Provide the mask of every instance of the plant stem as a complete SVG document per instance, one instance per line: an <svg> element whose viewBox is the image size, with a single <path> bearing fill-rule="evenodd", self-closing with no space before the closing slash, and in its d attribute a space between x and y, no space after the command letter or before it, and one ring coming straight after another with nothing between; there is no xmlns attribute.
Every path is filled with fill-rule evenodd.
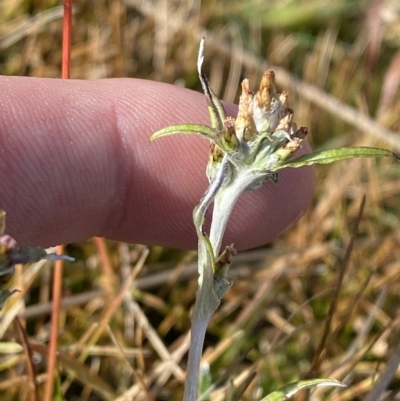
<svg viewBox="0 0 400 401"><path fill-rule="evenodd" d="M216 197L214 203L214 207L210 232L210 241L214 250L214 255L216 258L219 254L223 238L229 218L238 199L243 192L244 192L254 179L254 175L246 171L241 171L230 184L224 187L224 190L219 192Z"/></svg>
<svg viewBox="0 0 400 401"><path fill-rule="evenodd" d="M62 289L63 260L57 260L54 265L53 284L53 302L51 322L51 328L49 348L47 374L47 380L44 397L44 401L50 401L53 399L54 381L56 373L58 340L59 332L59 319ZM72 13L72 0L64 0L63 36L62 49L62 79L70 79L71 39ZM57 250L56 253L60 255L63 253L63 246L57 246Z"/></svg>
<svg viewBox="0 0 400 401"><path fill-rule="evenodd" d="M223 191L219 191L222 185L221 178L226 167L222 165L214 182L210 186L199 205L194 212L194 219L199 239L199 288L196 294L196 299L192 317L191 340L183 401L195 401L197 397L199 374L205 336L209 320L220 304L220 296L216 293L214 285L214 259L218 257L229 217L239 197L254 179L254 175L246 171L237 175L231 183L223 187ZM212 256L207 246L207 242L202 231L202 223L206 210L214 199L214 208L209 241L211 247Z"/></svg>
<svg viewBox="0 0 400 401"><path fill-rule="evenodd" d="M193 213L194 222L199 240L198 243L198 255L199 287L196 294L196 299L192 316L191 338L183 401L195 401L197 397L197 392L200 366L205 335L210 318L220 304L220 299L217 295L214 289L214 256L215 252L210 243L203 233L202 227L207 209L214 199L222 185L228 164L227 157L225 156L215 177L208 187L199 204L195 209Z"/></svg>
<svg viewBox="0 0 400 401"><path fill-rule="evenodd" d="M213 303L214 307L213 308L210 302L210 293L215 293L212 287L213 278L208 277L203 279L203 283L199 288L196 294L196 300L192 316L191 335L191 342L188 360L187 371L185 383L185 387L183 401L195 401L197 397L198 383L201 360L205 336L208 324L211 317L220 304L220 302L216 295Z"/></svg>

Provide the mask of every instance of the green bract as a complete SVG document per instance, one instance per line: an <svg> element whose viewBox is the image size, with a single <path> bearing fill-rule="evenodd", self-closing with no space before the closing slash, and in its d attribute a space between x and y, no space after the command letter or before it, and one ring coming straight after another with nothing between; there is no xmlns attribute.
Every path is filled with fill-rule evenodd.
<svg viewBox="0 0 400 401"><path fill-rule="evenodd" d="M192 320L192 341L189 356L185 388L184 401L192 401L196 399L199 368L204 337L209 319L218 307L222 297L228 290L231 284L226 276L235 251L232 246L226 248L220 256L220 250L223 237L229 217L238 198L244 191L258 189L267 181L277 183L278 171L287 167L295 168L315 164L324 164L355 157L379 157L386 156L398 158L393 152L372 148L347 148L318 152L302 156L296 159L290 159L300 146L307 133L307 128L303 127L298 128L293 120L294 111L286 106L287 93L277 93L275 86L275 73L271 70L266 71L263 75L258 91L254 93L250 90L247 78L242 83L242 90L237 117L226 116L223 105L211 89L207 78L202 69L204 57L204 38L200 45L198 61L198 71L203 90L206 97L212 127L196 124L181 124L165 128L153 134L151 140L174 134L194 134L201 135L211 141L211 150L206 171L210 184L193 213L194 222L199 240L198 258L199 284ZM211 227L209 236L202 231L206 212L213 201L214 205Z"/></svg>

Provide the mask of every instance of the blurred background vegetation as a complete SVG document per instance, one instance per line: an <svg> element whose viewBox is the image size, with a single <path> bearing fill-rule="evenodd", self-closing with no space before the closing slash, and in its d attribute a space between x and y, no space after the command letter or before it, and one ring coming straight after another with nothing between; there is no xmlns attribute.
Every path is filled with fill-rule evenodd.
<svg viewBox="0 0 400 401"><path fill-rule="evenodd" d="M317 168L317 189L312 206L301 220L272 245L238 254L232 269L233 286L213 318L207 335L204 361L210 362L214 387L211 400L223 400L247 388L240 400L255 400L289 382L314 376L340 379L349 386L344 390L317 391L296 398L334 401L363 400L374 386L374 378L386 368L389 357L398 354L400 289L400 166L390 161L356 160ZM206 69L215 92L226 101L238 103L240 81L247 76L254 88L265 68L274 68L279 88L288 91L297 124L309 127L310 140L315 149L344 146L380 146L400 152L400 3L396 0L347 1L343 0L219 0L76 0L72 37L72 78L88 79L132 77L163 81L200 91L196 68L199 38L207 36ZM78 263L65 267L57 400L181 400L191 314L197 283L195 254L154 247L148 250L142 245L93 240L68 246L67 252L78 258ZM60 0L0 0L0 74L60 78L62 11ZM23 321L32 347L39 386L46 380L46 354L50 327L51 269L48 261L28 266L19 266L10 287L22 290L9 299L0 319L1 342L21 341L11 321L17 313ZM0 400L28 400L31 392L24 353L4 343L0 356ZM400 370L381 399L400 400ZM363 194L367 200L357 235L352 234ZM346 250L352 237L355 246L349 259Z"/></svg>

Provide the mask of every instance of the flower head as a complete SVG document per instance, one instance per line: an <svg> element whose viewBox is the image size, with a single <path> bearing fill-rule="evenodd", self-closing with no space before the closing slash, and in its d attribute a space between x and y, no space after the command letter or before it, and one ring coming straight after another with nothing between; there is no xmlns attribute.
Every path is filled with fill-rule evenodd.
<svg viewBox="0 0 400 401"><path fill-rule="evenodd" d="M294 111L286 106L288 96L286 92L278 93L275 86L275 73L271 70L266 70L262 77L259 89L255 94L249 89L249 82L246 78L242 83L242 93L240 99L237 117L233 118L222 113L217 113L211 118L218 121L212 125L214 130L207 174L209 179L213 178L218 165L221 161L224 154L227 153L229 162L236 169L247 169L253 171L255 181L264 179L276 182L277 175L273 173L279 165L285 161L296 151L307 134L307 128L303 127L298 129L293 119ZM209 106L210 112L223 108L219 101L208 86L208 81L202 73L203 87L207 87L206 96L209 104L218 103L215 107Z"/></svg>

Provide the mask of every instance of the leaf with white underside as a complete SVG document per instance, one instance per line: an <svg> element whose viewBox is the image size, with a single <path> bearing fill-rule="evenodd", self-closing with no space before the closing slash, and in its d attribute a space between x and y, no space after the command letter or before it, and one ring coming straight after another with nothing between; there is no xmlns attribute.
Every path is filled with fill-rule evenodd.
<svg viewBox="0 0 400 401"><path fill-rule="evenodd" d="M313 380L308 380L291 383L283 387L279 390L275 391L259 401L285 401L287 400L301 390L314 388L315 387L327 387L331 386L336 387L346 387L346 385L336 380L332 379L311 379Z"/></svg>
<svg viewBox="0 0 400 401"><path fill-rule="evenodd" d="M384 149L365 147L357 147L355 148L344 148L321 151L303 155L293 160L289 160L276 168L278 170L289 167L294 168L298 168L298 167L316 164L327 164L338 161L355 158L367 158L390 157L400 160L399 156L392 152Z"/></svg>

